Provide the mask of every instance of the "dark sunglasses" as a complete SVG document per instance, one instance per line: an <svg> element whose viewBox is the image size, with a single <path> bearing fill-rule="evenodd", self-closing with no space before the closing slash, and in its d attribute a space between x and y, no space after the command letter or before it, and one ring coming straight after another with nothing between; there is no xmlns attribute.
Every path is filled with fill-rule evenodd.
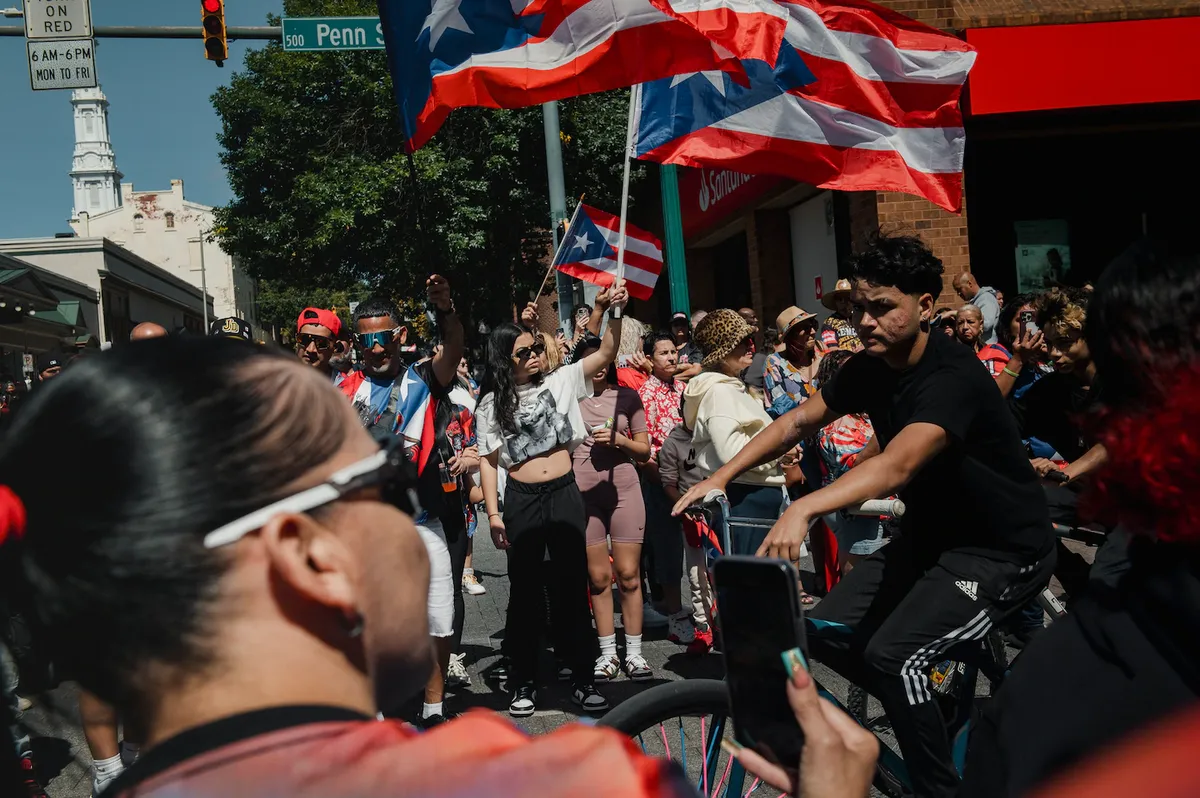
<svg viewBox="0 0 1200 798"><path fill-rule="evenodd" d="M203 546L210 549L231 544L261 528L277 515L284 513L307 513L346 498L352 494L367 489L379 489L381 500L414 517L421 511L416 496L417 474L415 466L405 454L402 437L394 436L383 442L379 452L366 459L350 465L336 472L325 482L280 500L231 522L207 534L203 540Z"/></svg>
<svg viewBox="0 0 1200 798"><path fill-rule="evenodd" d="M310 345L314 345L318 351L325 351L333 345L333 340L324 336L312 334L299 334L297 337L297 348L301 350L306 350Z"/></svg>
<svg viewBox="0 0 1200 798"><path fill-rule="evenodd" d="M359 347L365 350L373 349L376 345L387 348L405 327L399 326L390 330L386 330L378 332L361 334L355 332L354 337Z"/></svg>
<svg viewBox="0 0 1200 798"><path fill-rule="evenodd" d="M527 361L532 355L540 356L545 353L546 349L545 343L538 342L530 346L517 349L514 354L515 359L521 362Z"/></svg>

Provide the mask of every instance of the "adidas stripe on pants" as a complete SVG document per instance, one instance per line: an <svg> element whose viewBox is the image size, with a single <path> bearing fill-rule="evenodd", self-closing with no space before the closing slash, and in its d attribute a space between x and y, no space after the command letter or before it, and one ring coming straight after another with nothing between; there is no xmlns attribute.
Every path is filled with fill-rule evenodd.
<svg viewBox="0 0 1200 798"><path fill-rule="evenodd" d="M846 625L855 632L844 640L809 641L813 657L850 679L865 685L882 703L895 732L918 796L954 796L959 780L952 763L950 745L938 705L932 700L927 673L955 644L981 639L1001 616L1026 604L1048 581L1053 569L1053 549L1037 563L1014 563L960 550L931 555L916 550L909 535L902 535L860 563L810 612L811 617Z"/></svg>

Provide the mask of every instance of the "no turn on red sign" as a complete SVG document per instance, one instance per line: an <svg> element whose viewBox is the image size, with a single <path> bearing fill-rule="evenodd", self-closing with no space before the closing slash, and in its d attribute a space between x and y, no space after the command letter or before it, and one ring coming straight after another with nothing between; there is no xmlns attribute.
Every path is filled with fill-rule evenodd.
<svg viewBox="0 0 1200 798"><path fill-rule="evenodd" d="M90 12L90 0L24 0L24 16L27 39L40 40L92 38L93 33Z"/></svg>

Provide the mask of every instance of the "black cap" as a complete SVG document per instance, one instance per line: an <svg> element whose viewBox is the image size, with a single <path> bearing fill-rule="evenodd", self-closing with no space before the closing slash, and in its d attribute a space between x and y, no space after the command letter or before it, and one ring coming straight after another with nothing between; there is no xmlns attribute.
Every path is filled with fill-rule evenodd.
<svg viewBox="0 0 1200 798"><path fill-rule="evenodd" d="M687 313L683 312L677 312L672 315L671 320L672 323L679 321L683 321L685 323L690 323L690 318Z"/></svg>
<svg viewBox="0 0 1200 798"><path fill-rule="evenodd" d="M251 326L246 322L234 316L214 320L209 331L212 336L231 338L248 341L253 341Z"/></svg>
<svg viewBox="0 0 1200 798"><path fill-rule="evenodd" d="M56 351L43 352L38 356L37 363L38 373L43 372L54 367L65 367L67 363L67 357L64 353Z"/></svg>

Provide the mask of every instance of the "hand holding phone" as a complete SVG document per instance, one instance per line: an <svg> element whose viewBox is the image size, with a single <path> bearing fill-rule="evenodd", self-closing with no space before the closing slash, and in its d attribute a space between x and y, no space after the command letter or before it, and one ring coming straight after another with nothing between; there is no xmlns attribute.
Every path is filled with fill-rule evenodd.
<svg viewBox="0 0 1200 798"><path fill-rule="evenodd" d="M807 658L796 570L791 564L781 560L729 555L718 559L712 569L721 619L719 628L729 690L736 739L741 745L758 753L768 761L787 769L795 769L803 749L804 737L789 704L787 685L791 672L785 665L783 653L798 649Z"/></svg>

